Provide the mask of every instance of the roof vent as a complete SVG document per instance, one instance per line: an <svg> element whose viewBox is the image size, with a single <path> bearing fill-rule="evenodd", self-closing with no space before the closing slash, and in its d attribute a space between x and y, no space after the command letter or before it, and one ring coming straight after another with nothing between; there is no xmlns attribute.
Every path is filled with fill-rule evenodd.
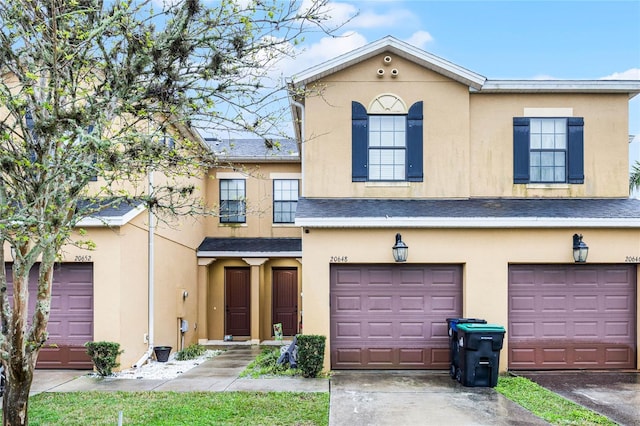
<svg viewBox="0 0 640 426"><path fill-rule="evenodd" d="M385 72L384 69L380 68L377 71L377 73L378 77L382 78Z"/></svg>
<svg viewBox="0 0 640 426"><path fill-rule="evenodd" d="M392 57L390 56L385 56L383 59L384 66L385 65L389 65L392 61Z"/></svg>

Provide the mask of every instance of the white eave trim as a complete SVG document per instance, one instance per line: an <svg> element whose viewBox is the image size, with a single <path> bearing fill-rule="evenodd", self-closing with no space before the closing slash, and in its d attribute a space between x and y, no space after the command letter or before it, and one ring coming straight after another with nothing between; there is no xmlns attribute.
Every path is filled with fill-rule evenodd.
<svg viewBox="0 0 640 426"><path fill-rule="evenodd" d="M536 217L493 218L481 217L466 217L462 218L456 217L421 218L411 217L367 218L358 217L352 218L297 218L294 225L312 228L386 228L390 227L397 228L576 228L640 228L640 218L558 218Z"/></svg>
<svg viewBox="0 0 640 426"><path fill-rule="evenodd" d="M125 225L141 213L146 210L144 204L140 204L123 215L117 216L108 216L90 217L84 218L76 224L76 227L86 228L93 227L119 227Z"/></svg>
<svg viewBox="0 0 640 426"><path fill-rule="evenodd" d="M437 72L476 89L480 89L487 78L480 75L402 41L390 36L379 40L320 64L292 77L289 81L296 86L302 86L332 74L384 52L389 52L404 58L426 68Z"/></svg>
<svg viewBox="0 0 640 426"><path fill-rule="evenodd" d="M479 93L548 93L552 92L559 93L627 93L632 97L640 93L640 80L486 80Z"/></svg>
<svg viewBox="0 0 640 426"><path fill-rule="evenodd" d="M302 251L295 251L263 252L237 251L197 251L197 258L228 258L245 257L249 258L258 257L280 258L289 257L302 257Z"/></svg>

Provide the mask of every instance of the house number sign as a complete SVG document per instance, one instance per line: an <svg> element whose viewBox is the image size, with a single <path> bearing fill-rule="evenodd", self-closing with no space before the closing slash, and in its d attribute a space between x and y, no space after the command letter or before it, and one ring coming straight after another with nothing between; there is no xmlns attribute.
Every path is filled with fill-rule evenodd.
<svg viewBox="0 0 640 426"><path fill-rule="evenodd" d="M348 257L346 256L330 256L330 263L344 263L348 262Z"/></svg>
<svg viewBox="0 0 640 426"><path fill-rule="evenodd" d="M626 256L625 259L625 263L640 263L640 256Z"/></svg>
<svg viewBox="0 0 640 426"><path fill-rule="evenodd" d="M92 257L89 255L79 255L75 256L75 261L78 262L90 262L92 261Z"/></svg>

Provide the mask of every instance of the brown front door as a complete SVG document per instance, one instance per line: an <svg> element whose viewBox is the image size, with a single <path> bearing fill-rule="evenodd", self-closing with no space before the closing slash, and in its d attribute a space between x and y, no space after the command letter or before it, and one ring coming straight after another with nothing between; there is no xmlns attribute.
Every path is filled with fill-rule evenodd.
<svg viewBox="0 0 640 426"><path fill-rule="evenodd" d="M290 336L297 334L297 319L298 315L297 308L297 303L298 299L297 295L298 281L296 268L289 268L285 269L273 269L273 316L272 314L273 324L281 323L283 328L283 335Z"/></svg>
<svg viewBox="0 0 640 426"><path fill-rule="evenodd" d="M250 336L250 268L225 268L225 304L226 308L225 329L225 334L235 336Z"/></svg>

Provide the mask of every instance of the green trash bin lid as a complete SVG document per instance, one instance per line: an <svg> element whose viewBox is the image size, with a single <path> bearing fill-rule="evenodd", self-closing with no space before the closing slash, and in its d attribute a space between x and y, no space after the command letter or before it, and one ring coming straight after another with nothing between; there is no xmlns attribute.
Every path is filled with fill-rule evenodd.
<svg viewBox="0 0 640 426"><path fill-rule="evenodd" d="M485 333L489 332L496 333L505 333L505 329L503 326L494 324L467 323L463 323L457 325L458 330L462 330L466 333L474 333L472 332Z"/></svg>

